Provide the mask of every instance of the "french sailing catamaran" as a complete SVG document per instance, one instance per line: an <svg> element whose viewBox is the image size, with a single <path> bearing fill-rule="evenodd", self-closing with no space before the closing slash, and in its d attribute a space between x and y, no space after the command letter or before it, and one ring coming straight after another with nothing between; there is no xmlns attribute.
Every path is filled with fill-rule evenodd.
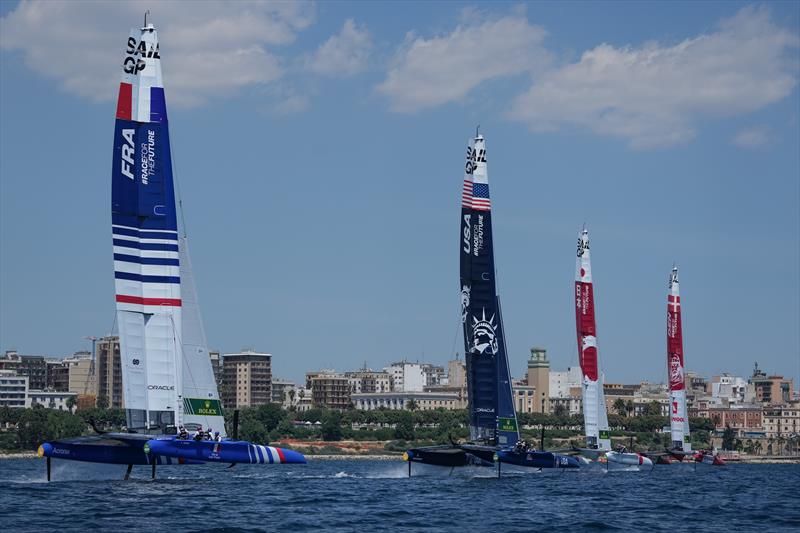
<svg viewBox="0 0 800 533"><path fill-rule="evenodd" d="M131 31L122 65L123 72L117 105L112 170L112 230L117 323L119 331L123 389L128 433L108 433L44 443L39 448L39 455L46 457L49 481L51 458L128 465L126 480L134 465L151 465L153 478L157 464L220 462L231 463L305 463L305 458L298 452L236 440L226 438L222 409L204 334L185 233L179 237L167 118L157 34L145 15L145 26ZM193 432L202 426L218 429L221 441L180 439L176 434L180 425Z"/></svg>
<svg viewBox="0 0 800 533"><path fill-rule="evenodd" d="M530 449L520 445L520 436L514 404L501 311L496 289L486 151L484 137L477 133L468 147L462 194L461 220L459 237L461 308L467 379L470 439L469 443L427 447L408 450L403 457L409 464L409 476L412 462L451 467L472 464L486 466L503 463L542 468L579 467L576 458Z"/></svg>
<svg viewBox="0 0 800 533"><path fill-rule="evenodd" d="M611 443L605 398L603 388L603 378L599 370L599 359L597 347L592 274L588 232L584 227L579 236L577 250L575 281L576 330L580 365L582 373L582 398L586 443L586 447L576 449L582 456L595 461L604 459L609 463L628 465L652 465L652 460L640 454L627 452L623 449L616 451L611 450Z"/></svg>
<svg viewBox="0 0 800 533"><path fill-rule="evenodd" d="M683 460L688 457L698 462L719 466L724 465L724 461L713 452L705 451L693 452L688 438L690 433L686 399L683 344L682 337L681 302L677 267L673 266L669 280L669 287L667 311L667 358L670 395L670 419L671 447L667 450L671 456L679 460Z"/></svg>

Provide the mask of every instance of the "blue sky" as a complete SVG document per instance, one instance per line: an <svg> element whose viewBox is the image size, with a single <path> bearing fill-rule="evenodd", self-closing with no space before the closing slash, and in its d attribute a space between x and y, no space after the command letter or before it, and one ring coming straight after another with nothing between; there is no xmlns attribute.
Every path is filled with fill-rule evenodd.
<svg viewBox="0 0 800 533"><path fill-rule="evenodd" d="M109 198L111 151L118 67L127 35L148 8L159 33L175 161L209 345L226 352L248 347L273 353L275 375L296 379L312 368L380 367L399 358L444 363L460 346L457 268L458 211L465 145L479 123L487 141L498 273L513 374L522 375L531 345L547 346L554 369L577 363L571 294L577 234L585 221L591 234L600 357L609 382L664 381L666 277L674 261L680 266L687 369L709 375L723 371L749 376L754 360L767 371L800 378L800 107L798 96L800 3L753 4L740 2L402 3L337 2L277 4L202 2L190 10L170 2L2 2L0 31L0 349L16 348L25 353L64 355L89 346L82 336L107 334L114 320Z"/></svg>

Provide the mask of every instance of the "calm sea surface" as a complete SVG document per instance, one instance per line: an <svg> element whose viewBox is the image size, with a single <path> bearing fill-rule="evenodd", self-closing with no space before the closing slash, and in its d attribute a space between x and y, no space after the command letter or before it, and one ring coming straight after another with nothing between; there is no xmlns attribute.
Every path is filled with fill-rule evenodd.
<svg viewBox="0 0 800 533"><path fill-rule="evenodd" d="M44 459L0 460L0 532L53 531L287 531L454 531L501 532L602 530L659 531L691 530L706 531L800 531L800 465L731 465L721 468L680 465L656 466L652 472L587 470L537 473L506 473L498 480L493 470L479 468L447 470L415 465L414 476L409 480L405 463L398 461L313 461L306 465L238 465L230 470L221 465L159 467L158 480L149 480L149 467L135 467L131 481L121 481L125 466L53 461L53 483L46 483Z"/></svg>

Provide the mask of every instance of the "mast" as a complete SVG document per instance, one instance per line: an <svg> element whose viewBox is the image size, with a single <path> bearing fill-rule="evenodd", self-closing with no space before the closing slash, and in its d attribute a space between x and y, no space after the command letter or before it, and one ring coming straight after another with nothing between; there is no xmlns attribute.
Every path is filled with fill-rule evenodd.
<svg viewBox="0 0 800 533"><path fill-rule="evenodd" d="M678 268L673 266L669 280L669 286L667 312L667 358L670 394L670 423L672 448L685 451L690 451L692 446L688 443L689 427L686 405L684 358L682 338L681 307L678 274Z"/></svg>
<svg viewBox="0 0 800 533"><path fill-rule="evenodd" d="M582 372L582 395L586 441L589 448L610 450L611 446L603 387L603 380L599 370L599 360L597 348L592 275L588 232L584 227L579 236L577 250L575 282L576 326L579 359Z"/></svg>
<svg viewBox="0 0 800 533"><path fill-rule="evenodd" d="M122 79L119 89L113 147L112 178L112 224L117 320L119 328L123 387L128 427L132 429L162 431L178 422L181 375L181 295L178 235L166 110L157 34L152 24L147 23L142 28L132 30L127 41L122 63Z"/></svg>
<svg viewBox="0 0 800 533"><path fill-rule="evenodd" d="M489 191L485 142L484 137L477 132L467 149L465 175L462 191L462 203L459 242L462 318L469 400L470 436L472 440L502 445L514 444L519 438L518 427L513 401L502 321L496 287L491 222L491 205Z"/></svg>

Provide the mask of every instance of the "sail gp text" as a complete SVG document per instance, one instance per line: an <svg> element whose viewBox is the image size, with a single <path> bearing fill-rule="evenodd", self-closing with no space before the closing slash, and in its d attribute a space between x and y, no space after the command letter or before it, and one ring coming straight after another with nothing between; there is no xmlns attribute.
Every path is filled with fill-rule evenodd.
<svg viewBox="0 0 800 533"><path fill-rule="evenodd" d="M138 164L140 171L140 180L143 185L149 184L149 177L155 173L155 155L156 133L154 130L148 130L146 142L140 143L140 154ZM135 135L135 130L131 129L122 129L122 135L125 142L121 146L121 173L130 179L134 181L133 169L136 158L135 150L136 151L134 139Z"/></svg>

